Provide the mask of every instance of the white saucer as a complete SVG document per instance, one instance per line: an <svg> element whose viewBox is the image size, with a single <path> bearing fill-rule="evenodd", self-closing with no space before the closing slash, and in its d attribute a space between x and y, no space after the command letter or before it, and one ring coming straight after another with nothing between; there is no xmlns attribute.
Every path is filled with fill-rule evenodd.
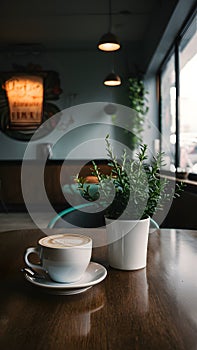
<svg viewBox="0 0 197 350"><path fill-rule="evenodd" d="M32 277L27 274L24 274L26 280L35 285L46 289L47 292L55 294L67 295L78 294L83 292L102 281L106 276L107 275L107 271L105 267L99 264L91 261L85 272L83 276L79 281L72 283L58 283L48 279L43 279L35 277Z"/></svg>
<svg viewBox="0 0 197 350"><path fill-rule="evenodd" d="M79 289L80 288L72 289L53 289L47 288L44 290L47 294L64 295L73 295L82 293L91 288L93 287L91 286L88 287Z"/></svg>

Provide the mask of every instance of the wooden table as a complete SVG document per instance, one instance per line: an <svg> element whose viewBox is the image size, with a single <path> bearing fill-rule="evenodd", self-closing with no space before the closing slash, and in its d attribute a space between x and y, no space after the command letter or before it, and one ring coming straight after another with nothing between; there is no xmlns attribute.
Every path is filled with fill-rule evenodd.
<svg viewBox="0 0 197 350"><path fill-rule="evenodd" d="M38 230L25 230L0 233L0 275L1 279L0 290L0 349L11 350L28 350L59 350L63 349L74 350L88 349L93 350L124 350L128 349L159 350L175 349L180 350L197 350L197 231L169 230L161 230L150 234L149 239L148 260L147 269L129 272L113 269L108 266L105 247L95 248L92 259L106 266L108 271L106 279L85 292L81 294L69 296L52 295L26 281L20 270L24 265L23 254L26 247L35 245L38 239L45 234Z"/></svg>

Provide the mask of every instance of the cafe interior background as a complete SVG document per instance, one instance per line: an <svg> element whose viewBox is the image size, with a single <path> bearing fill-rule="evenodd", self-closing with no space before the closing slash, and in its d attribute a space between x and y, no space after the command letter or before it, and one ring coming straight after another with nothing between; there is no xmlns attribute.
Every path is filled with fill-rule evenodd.
<svg viewBox="0 0 197 350"><path fill-rule="evenodd" d="M40 77L40 81L47 80L49 90L44 92L46 107L46 119L60 111L77 106L81 106L81 121L83 122L86 104L94 104L93 123L80 128L54 145L52 133L46 134L36 140L28 161L35 162L48 146L51 153L46 165L47 170L46 181L50 199L58 211L65 206L65 199L62 194L58 179L61 166L66 150L75 148L83 141L96 137L104 138L106 134L105 116L102 123L94 121L98 116L99 102L130 107L129 92L129 78L138 78L142 79L148 92L148 111L144 119L143 130L143 142L148 144L153 154L159 146L166 154L166 170L168 175L172 173L185 178L186 185L184 193L172 206L164 223L164 227L180 227L196 229L195 210L197 199L196 189L197 167L197 120L196 89L194 84L197 67L197 29L196 0L175 0L103 1L79 1L71 2L59 0L55 1L33 1L31 10L29 3L23 0L18 2L9 0L1 4L0 39L0 62L1 96L0 109L1 113L0 150L0 187L1 212L7 214L26 211L21 189L21 165L28 141L28 136L32 131L19 125L15 125L8 111L8 97L5 93L6 80L20 73L22 78L35 75ZM105 52L98 49L97 45L101 36L109 30L117 36L121 44L121 49L114 52ZM121 86L105 86L102 81L112 70L121 77ZM77 157L88 160L90 156L88 146L81 155L79 146ZM102 155L96 148L91 155L93 159L101 159ZM34 126L34 131L43 122L38 120ZM29 184L35 190L35 181L30 179ZM76 160L71 157L70 164ZM41 89L47 87L41 84ZM11 111L11 101L9 107Z"/></svg>

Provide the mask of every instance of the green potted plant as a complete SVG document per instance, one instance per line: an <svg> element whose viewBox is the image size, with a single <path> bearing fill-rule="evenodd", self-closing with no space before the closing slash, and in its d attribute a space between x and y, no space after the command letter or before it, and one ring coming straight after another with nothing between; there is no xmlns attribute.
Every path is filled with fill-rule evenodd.
<svg viewBox="0 0 197 350"><path fill-rule="evenodd" d="M147 160L148 160L147 153L148 149L146 144L141 145L135 159L129 157L125 149L120 160L115 156L109 140L109 134L106 138L106 148L109 161L108 165L111 167L111 174L102 174L94 161L93 163L92 173L97 179L98 190L92 193L91 186L85 183L85 179L77 177L78 187L84 198L90 201L94 201L99 199L98 203L105 208L105 218L108 235L109 251L109 262L112 267L129 270L142 268L146 266L146 257L150 220L155 212L162 209L165 202L174 196L178 196L181 189L179 185L174 194L167 191L168 181L165 177L160 177L160 170L163 163L163 153L158 153L148 165Z"/></svg>

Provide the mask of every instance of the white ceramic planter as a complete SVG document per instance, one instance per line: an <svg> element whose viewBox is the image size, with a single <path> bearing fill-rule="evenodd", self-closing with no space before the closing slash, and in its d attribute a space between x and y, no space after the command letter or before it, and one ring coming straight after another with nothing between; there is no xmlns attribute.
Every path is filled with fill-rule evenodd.
<svg viewBox="0 0 197 350"><path fill-rule="evenodd" d="M127 270L134 270L141 269L146 267L147 261L147 252L148 240L150 224L150 218L145 219L136 221L128 220L112 220L105 218L106 222L106 226L108 241L108 257L110 266L118 269Z"/></svg>

